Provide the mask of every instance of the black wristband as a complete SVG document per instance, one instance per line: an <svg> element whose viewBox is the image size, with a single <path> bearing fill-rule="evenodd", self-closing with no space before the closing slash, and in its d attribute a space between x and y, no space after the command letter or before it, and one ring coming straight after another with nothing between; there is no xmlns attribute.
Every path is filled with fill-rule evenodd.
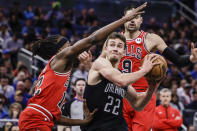
<svg viewBox="0 0 197 131"><path fill-rule="evenodd" d="M165 48L162 54L163 56L175 64L176 66L181 67L187 66L191 64L192 64L190 60L190 56L188 55L181 55L183 56L178 55L175 51L168 47L166 48Z"/></svg>

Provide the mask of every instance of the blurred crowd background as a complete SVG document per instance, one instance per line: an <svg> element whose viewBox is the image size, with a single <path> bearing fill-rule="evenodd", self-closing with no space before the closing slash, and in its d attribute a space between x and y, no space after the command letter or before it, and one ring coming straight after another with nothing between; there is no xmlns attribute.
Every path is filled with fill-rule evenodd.
<svg viewBox="0 0 197 131"><path fill-rule="evenodd" d="M68 38L73 43L83 38L87 37L90 33L112 21L122 16L124 8L129 4L139 5L144 1L115 0L117 1L110 0L106 1L102 0L84 0L83 2L79 0L57 1L53 1L45 0L41 1L29 0L28 1L22 0L2 0L0 3L0 81L0 120L0 129L7 130L11 127L13 128L17 127L17 122L5 122L1 119L18 119L21 111L26 107L28 99L32 97L34 89L33 90L33 85L46 63L42 61L37 61L33 63L37 70L31 69L31 65L25 62L23 58L19 57L19 53L22 49L26 51L31 51L31 46L32 42L38 39L42 39L55 34L60 34ZM190 16L194 20L194 24L184 16L177 12L181 7L176 2L172 2L173 0L156 1L146 0L149 2L146 10L146 14L143 15L144 21L141 29L151 33L155 33L161 36L168 45L181 55L190 54L190 45L192 41L197 45L197 28L195 16ZM159 89L166 87L172 91L172 98L171 105L179 110L183 117L185 127L188 128L195 125L194 115L197 110L197 63L183 68L178 68L168 60L168 68L167 77L161 85ZM83 78L87 81L88 71L86 65L80 64L77 59L72 72L68 93L71 100L75 96L74 83L79 78ZM90 49L93 56L93 60L99 56L102 46L102 42L99 44L94 46ZM183 1L191 10L195 10L195 0L189 2ZM32 59L32 57L28 55L28 60ZM122 28L116 31L123 31L123 28ZM159 100L157 100L157 104L159 104Z"/></svg>

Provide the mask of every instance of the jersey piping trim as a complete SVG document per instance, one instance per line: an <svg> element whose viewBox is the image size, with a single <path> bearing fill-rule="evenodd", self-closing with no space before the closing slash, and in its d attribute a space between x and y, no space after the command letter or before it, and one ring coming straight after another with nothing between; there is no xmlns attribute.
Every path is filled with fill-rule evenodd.
<svg viewBox="0 0 197 131"><path fill-rule="evenodd" d="M51 70L56 74L54 75L64 76L68 75L71 71L69 71L65 73L63 73L57 72L51 69L50 64L53 59L54 59L55 55L53 56L52 57L49 61L48 65L50 70Z"/></svg>
<svg viewBox="0 0 197 131"><path fill-rule="evenodd" d="M38 107L44 110L45 111L53 118L53 115L45 108L37 104L30 103L29 105L33 105Z"/></svg>
<svg viewBox="0 0 197 131"><path fill-rule="evenodd" d="M46 117L47 117L48 120L51 121L49 117L43 112L33 107L29 106L26 108L30 108L35 110L41 113Z"/></svg>
<svg viewBox="0 0 197 131"><path fill-rule="evenodd" d="M136 37L132 39L128 39L125 41L132 41L138 38L144 31L141 30L139 35Z"/></svg>
<svg viewBox="0 0 197 131"><path fill-rule="evenodd" d="M71 71L65 72L67 73L62 73L54 71L55 75L64 76L69 75Z"/></svg>
<svg viewBox="0 0 197 131"><path fill-rule="evenodd" d="M145 37L146 37L148 33L145 32L143 38L143 46L145 50L148 54L152 53L147 49L145 41Z"/></svg>

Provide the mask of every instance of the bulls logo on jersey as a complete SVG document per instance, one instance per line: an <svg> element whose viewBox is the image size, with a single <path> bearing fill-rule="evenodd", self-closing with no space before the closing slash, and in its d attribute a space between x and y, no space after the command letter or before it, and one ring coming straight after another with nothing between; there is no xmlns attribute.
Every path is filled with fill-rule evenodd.
<svg viewBox="0 0 197 131"><path fill-rule="evenodd" d="M138 38L134 41L138 44L140 44L142 40L141 38Z"/></svg>

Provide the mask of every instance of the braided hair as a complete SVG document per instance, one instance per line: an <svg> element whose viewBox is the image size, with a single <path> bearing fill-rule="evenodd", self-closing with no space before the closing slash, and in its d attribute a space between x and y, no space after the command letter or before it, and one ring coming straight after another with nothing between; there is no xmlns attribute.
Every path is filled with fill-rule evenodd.
<svg viewBox="0 0 197 131"><path fill-rule="evenodd" d="M66 38L61 36L62 35L53 35L45 39L41 39L34 42L32 46L32 48L33 56L38 55L42 57L43 59L48 60L54 55L58 52L58 51L67 41L67 39ZM62 39L59 38L62 37Z"/></svg>

